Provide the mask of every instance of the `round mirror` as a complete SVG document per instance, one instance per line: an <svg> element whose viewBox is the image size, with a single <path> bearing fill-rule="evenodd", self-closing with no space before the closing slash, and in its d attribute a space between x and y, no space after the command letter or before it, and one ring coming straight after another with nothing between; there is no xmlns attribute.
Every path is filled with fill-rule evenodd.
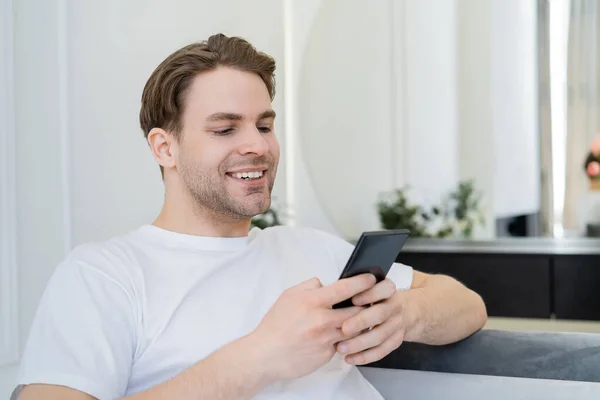
<svg viewBox="0 0 600 400"><path fill-rule="evenodd" d="M394 140L392 122L391 52L391 36L387 2L370 2L348 7L345 0L323 2L315 19L300 68L298 102L299 135L305 161L318 198L325 211L341 234L347 237L355 237L361 230L376 229L380 226L376 210L376 202L379 193L394 187Z"/></svg>

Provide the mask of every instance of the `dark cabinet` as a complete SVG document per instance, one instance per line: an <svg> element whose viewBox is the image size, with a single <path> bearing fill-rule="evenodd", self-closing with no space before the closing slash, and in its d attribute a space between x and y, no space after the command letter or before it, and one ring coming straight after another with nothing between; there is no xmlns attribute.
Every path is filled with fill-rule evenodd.
<svg viewBox="0 0 600 400"><path fill-rule="evenodd" d="M560 319L594 320L600 321L600 255L558 255L554 257L554 277L553 281L554 291L554 305L556 317Z"/></svg>
<svg viewBox="0 0 600 400"><path fill-rule="evenodd" d="M397 261L411 266L418 270L428 273L437 273L452 276L479 294L485 302L489 316L508 317L549 318L552 312L551 289L551 261L549 256L525 254L501 254L435 253L402 251Z"/></svg>

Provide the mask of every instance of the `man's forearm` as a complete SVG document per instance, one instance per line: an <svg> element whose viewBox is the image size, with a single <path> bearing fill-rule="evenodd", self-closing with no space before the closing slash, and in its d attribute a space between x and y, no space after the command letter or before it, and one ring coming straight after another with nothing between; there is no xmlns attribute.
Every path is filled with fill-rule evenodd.
<svg viewBox="0 0 600 400"><path fill-rule="evenodd" d="M253 397L263 388L271 383L270 379L260 359L259 349L252 341L251 336L246 336L225 346L198 363L171 379L144 392L127 397L122 400L152 400L165 399L202 400L249 399Z"/></svg>
<svg viewBox="0 0 600 400"><path fill-rule="evenodd" d="M405 311L406 319L406 329L405 340L409 342L416 342L437 345L452 343L465 338L483 327L487 319L486 309L481 297L452 278L442 275L430 275L420 287L397 293Z"/></svg>

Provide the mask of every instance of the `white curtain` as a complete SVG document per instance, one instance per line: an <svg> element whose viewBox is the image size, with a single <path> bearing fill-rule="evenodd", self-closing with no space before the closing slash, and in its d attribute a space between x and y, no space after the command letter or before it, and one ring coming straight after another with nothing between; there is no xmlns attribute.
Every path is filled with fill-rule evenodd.
<svg viewBox="0 0 600 400"><path fill-rule="evenodd" d="M582 202L588 190L588 180L585 174L583 165L591 142L596 133L600 131L600 0L571 0L568 47L567 84L567 134L566 141L567 145L565 197L563 219L563 228L571 230L581 230L584 218L581 214Z"/></svg>

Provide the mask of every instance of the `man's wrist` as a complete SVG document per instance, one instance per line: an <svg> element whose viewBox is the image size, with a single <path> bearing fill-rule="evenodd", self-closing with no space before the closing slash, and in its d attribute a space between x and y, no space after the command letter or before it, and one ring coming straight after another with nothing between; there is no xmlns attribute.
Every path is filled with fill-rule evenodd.
<svg viewBox="0 0 600 400"><path fill-rule="evenodd" d="M238 352L240 364L240 367L252 372L252 378L256 385L261 389L274 383L278 380L275 368L273 368L268 358L268 353L263 340L254 332L241 338L235 342L235 347L231 350Z"/></svg>
<svg viewBox="0 0 600 400"><path fill-rule="evenodd" d="M396 292L395 297L398 302L397 306L402 314L405 328L405 341L410 342L418 342L423 330L422 328L421 317L423 314L424 304L424 297L420 289L410 289L406 290L400 290Z"/></svg>

